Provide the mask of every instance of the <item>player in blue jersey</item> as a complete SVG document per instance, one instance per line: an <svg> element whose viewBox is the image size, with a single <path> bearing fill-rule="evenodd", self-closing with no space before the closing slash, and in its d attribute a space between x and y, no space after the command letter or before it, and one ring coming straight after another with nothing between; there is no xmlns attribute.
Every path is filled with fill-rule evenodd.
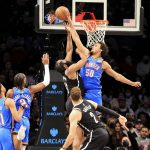
<svg viewBox="0 0 150 150"><path fill-rule="evenodd" d="M13 100L9 98L5 98L6 89L4 87L0 82L0 150L15 150L14 147L12 140L12 132L11 134L12 126L12 117L17 121L19 122L21 120L24 110L22 106L19 107L18 112L17 112L15 104Z"/></svg>
<svg viewBox="0 0 150 150"><path fill-rule="evenodd" d="M80 71L80 74L82 78L85 92L84 94L85 94L84 98L92 100L98 104L101 104L102 106L102 92L101 90L102 88L100 80L103 72L105 72L116 80L134 87L140 87L142 83L138 82L134 82L128 79L119 73L112 69L112 68L108 62L104 60L103 60L102 56L103 54L108 52L108 48L105 43L101 42L98 42L93 45L91 51L88 50L82 43L78 34L72 24L70 17L68 17L68 23L66 26L66 27L70 32L75 43L79 51L81 52L88 57L88 59L86 63Z"/></svg>
<svg viewBox="0 0 150 150"><path fill-rule="evenodd" d="M43 66L44 64L45 73L43 82L41 82L35 85L32 85L27 88L25 88L26 84L26 77L23 73L19 73L15 75L14 79L14 83L15 87L13 89L9 89L7 93L7 97L9 97L13 99L16 105L17 110L19 106L23 104L25 104L26 105L22 119L20 122L14 122L13 139L14 145L16 150L25 150L27 143L28 145L29 134L30 124L29 120L30 116L30 108L32 100L34 94L44 89L50 82L49 62L49 56L46 52L46 54L43 54L42 60ZM25 136L24 134L25 132Z"/></svg>

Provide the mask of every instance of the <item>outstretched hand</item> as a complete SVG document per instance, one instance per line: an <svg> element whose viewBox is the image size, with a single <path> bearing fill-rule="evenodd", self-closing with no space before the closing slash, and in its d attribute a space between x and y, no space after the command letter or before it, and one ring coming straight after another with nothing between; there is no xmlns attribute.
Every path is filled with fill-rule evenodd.
<svg viewBox="0 0 150 150"><path fill-rule="evenodd" d="M49 57L48 53L44 53L46 54L43 54L42 58L42 62L44 65L49 64Z"/></svg>
<svg viewBox="0 0 150 150"><path fill-rule="evenodd" d="M139 82L134 82L133 85L135 87L140 87L141 85L141 83Z"/></svg>
<svg viewBox="0 0 150 150"><path fill-rule="evenodd" d="M72 28L73 30L74 28L74 27L72 23L71 17L69 16L67 16L67 22L65 22L65 26L66 30L70 32Z"/></svg>

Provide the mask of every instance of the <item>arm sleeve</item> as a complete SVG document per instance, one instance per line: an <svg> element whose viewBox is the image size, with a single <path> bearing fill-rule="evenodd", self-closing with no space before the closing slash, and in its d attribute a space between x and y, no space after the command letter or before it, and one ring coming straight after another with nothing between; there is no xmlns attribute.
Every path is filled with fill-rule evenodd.
<svg viewBox="0 0 150 150"><path fill-rule="evenodd" d="M97 105L97 106L96 110L103 113L107 113L107 114L117 117L118 119L120 115L116 112L103 106Z"/></svg>
<svg viewBox="0 0 150 150"><path fill-rule="evenodd" d="M45 86L49 85L50 81L50 76L49 65L47 64L45 65L44 66L45 72L44 77L44 81L42 82Z"/></svg>

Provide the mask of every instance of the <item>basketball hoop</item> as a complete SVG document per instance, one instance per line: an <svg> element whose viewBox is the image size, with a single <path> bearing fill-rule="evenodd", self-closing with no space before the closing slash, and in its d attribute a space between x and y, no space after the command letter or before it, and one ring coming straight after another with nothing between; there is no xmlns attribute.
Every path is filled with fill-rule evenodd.
<svg viewBox="0 0 150 150"><path fill-rule="evenodd" d="M104 40L105 36L105 32L108 24L108 21L106 20L83 20L79 23L81 23L83 27L87 34L87 47L91 47L90 48L96 43L101 41L104 42L105 42ZM99 26L99 30L98 28Z"/></svg>

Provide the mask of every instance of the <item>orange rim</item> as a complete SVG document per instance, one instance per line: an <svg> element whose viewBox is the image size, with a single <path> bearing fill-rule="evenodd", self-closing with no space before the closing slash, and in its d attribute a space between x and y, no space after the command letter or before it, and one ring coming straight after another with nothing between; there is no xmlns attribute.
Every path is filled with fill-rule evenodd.
<svg viewBox="0 0 150 150"><path fill-rule="evenodd" d="M108 25L109 21L108 23L108 20L82 20L81 23L92 23L90 24L96 23L98 25Z"/></svg>

